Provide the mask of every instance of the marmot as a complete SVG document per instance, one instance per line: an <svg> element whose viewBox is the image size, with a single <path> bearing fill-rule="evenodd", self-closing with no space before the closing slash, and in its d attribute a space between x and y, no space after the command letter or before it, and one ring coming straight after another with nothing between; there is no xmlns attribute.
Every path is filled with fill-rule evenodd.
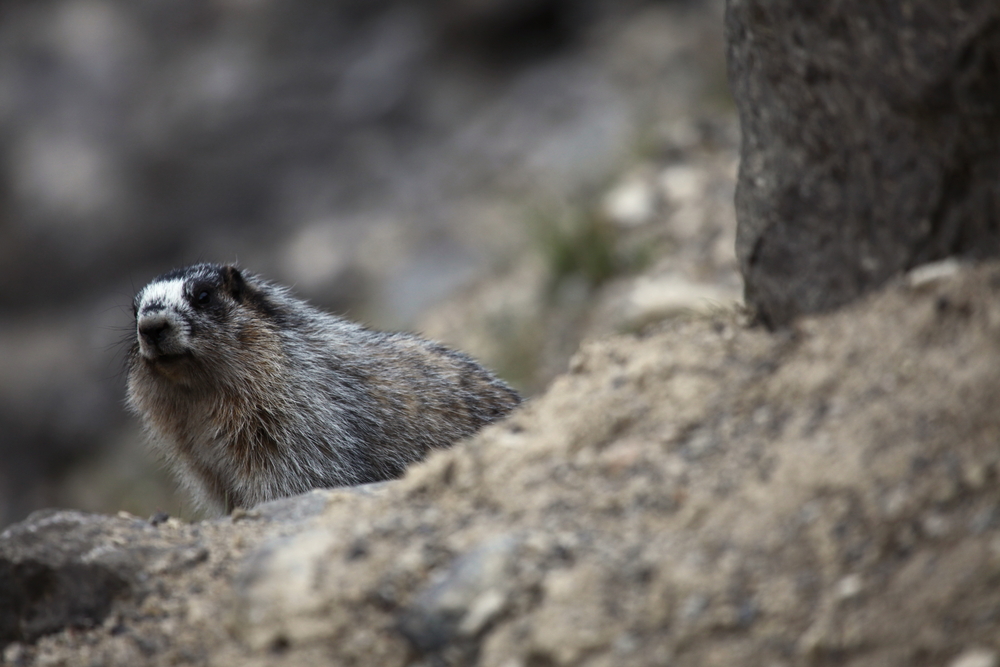
<svg viewBox="0 0 1000 667"><path fill-rule="evenodd" d="M141 418L154 443L199 504L222 512L318 488L360 484L399 477L409 463L422 459L431 448L446 447L508 414L522 400L515 391L465 354L410 334L378 332L322 311L291 295L289 290L231 266L200 264L162 274L134 297L135 341L128 352L128 407Z"/></svg>

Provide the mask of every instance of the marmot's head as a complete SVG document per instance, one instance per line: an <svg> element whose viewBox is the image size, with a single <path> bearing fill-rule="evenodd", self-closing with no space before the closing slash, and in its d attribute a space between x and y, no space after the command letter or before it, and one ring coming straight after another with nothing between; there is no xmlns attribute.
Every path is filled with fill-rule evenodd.
<svg viewBox="0 0 1000 667"><path fill-rule="evenodd" d="M169 272L153 280L136 295L133 304L136 336L131 355L131 370L135 372L142 368L168 380L185 384L210 379L239 357L255 353L253 347L262 344L260 326L253 326L255 320L259 324L259 317L264 298L255 283L250 283L236 267L211 264L200 264Z"/></svg>

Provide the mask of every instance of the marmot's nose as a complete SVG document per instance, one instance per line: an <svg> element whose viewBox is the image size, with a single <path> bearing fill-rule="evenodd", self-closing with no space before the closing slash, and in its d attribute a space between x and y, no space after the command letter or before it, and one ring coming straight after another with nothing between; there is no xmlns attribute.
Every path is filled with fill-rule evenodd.
<svg viewBox="0 0 1000 667"><path fill-rule="evenodd" d="M158 345L169 331L171 327L167 320L160 318L143 321L138 325L138 332L146 342L152 345Z"/></svg>

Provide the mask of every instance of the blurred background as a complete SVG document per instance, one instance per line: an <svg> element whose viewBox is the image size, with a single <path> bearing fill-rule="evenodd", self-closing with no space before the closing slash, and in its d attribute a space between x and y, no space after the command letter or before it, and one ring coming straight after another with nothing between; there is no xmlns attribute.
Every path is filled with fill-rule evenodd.
<svg viewBox="0 0 1000 667"><path fill-rule="evenodd" d="M733 256L732 190L737 166L738 129L725 78L721 0L5 0L0 6L0 527L45 506L197 516L147 452L135 419L125 412L123 354L130 332L132 294L153 276L195 261L233 262L287 285L316 304L381 328L417 330L473 353L530 396L562 370L582 336L640 330L653 320L737 300L741 290Z"/></svg>

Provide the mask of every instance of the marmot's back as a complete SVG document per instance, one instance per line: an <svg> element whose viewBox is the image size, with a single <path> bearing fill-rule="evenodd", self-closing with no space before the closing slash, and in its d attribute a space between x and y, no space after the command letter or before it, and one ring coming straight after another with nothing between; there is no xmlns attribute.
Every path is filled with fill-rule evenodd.
<svg viewBox="0 0 1000 667"><path fill-rule="evenodd" d="M166 459L201 502L219 508L244 507L315 488L347 485L394 478L433 447L446 447L509 413L520 401L518 394L468 356L412 335L377 332L320 311L291 296L287 290L230 266L203 264L167 273L151 282L135 297L136 340L129 354L128 400Z"/></svg>

